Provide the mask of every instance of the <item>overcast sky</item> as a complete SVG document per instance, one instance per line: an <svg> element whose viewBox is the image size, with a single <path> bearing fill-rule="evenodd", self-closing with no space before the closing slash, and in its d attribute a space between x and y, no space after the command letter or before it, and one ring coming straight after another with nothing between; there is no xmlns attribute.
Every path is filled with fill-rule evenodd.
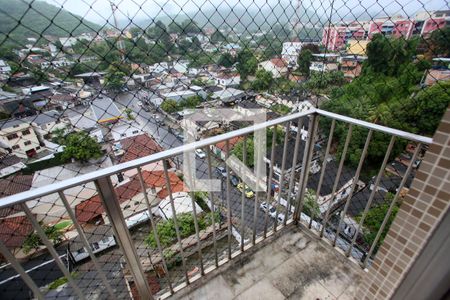
<svg viewBox="0 0 450 300"><path fill-rule="evenodd" d="M173 15L180 13L181 9L185 12L192 13L199 10L206 11L212 8L217 8L242 7L258 9L258 7L265 7L277 5L280 1L272 0L240 0L175 0L112 0L119 8L117 15L118 19L126 19L127 15L131 18L136 20L147 18L152 18L156 16ZM383 15L390 14L414 15L416 12L426 10L437 10L450 9L448 0L425 0L421 1L413 0L334 0L334 15L338 15L342 18L352 18L352 14L357 16L367 9L370 15L377 14ZM63 8L88 20L102 25L107 19L112 22L110 0L44 0L47 2ZM328 17L330 10L330 4L332 0L302 0L303 7L309 8L312 11L316 11L319 16L325 16L325 9ZM291 3L287 0L281 1L282 2L288 5L295 5L295 0Z"/></svg>

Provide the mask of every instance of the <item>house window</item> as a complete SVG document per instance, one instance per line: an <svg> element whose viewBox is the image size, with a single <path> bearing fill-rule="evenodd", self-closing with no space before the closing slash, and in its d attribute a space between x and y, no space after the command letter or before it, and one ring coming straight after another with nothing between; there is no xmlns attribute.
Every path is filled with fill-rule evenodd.
<svg viewBox="0 0 450 300"><path fill-rule="evenodd" d="M15 145L11 147L13 148L11 149L16 150L20 148L20 146L19 145Z"/></svg>
<svg viewBox="0 0 450 300"><path fill-rule="evenodd" d="M7 138L9 140L17 139L18 137L19 136L15 133L8 135Z"/></svg>
<svg viewBox="0 0 450 300"><path fill-rule="evenodd" d="M22 131L22 135L27 135L31 134L30 130L28 129Z"/></svg>
<svg viewBox="0 0 450 300"><path fill-rule="evenodd" d="M24 145L28 146L26 145L31 145L31 141L26 141L25 140Z"/></svg>

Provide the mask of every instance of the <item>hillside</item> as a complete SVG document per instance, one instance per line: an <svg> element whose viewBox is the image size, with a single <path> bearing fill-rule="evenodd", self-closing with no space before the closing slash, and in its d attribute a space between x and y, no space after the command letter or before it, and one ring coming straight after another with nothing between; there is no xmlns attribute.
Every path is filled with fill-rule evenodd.
<svg viewBox="0 0 450 300"><path fill-rule="evenodd" d="M207 6L201 7L198 11L187 13L178 12L172 16L163 14L155 18L168 24L173 20L180 22L187 18L192 18L201 27L207 26L217 28L221 27L225 25L231 28L237 32L241 32L246 30L250 31L269 28L276 24L286 24L295 19L295 8L291 1L280 1L270 5L263 5L260 7L253 5L246 7L239 5L233 7L223 4L213 8ZM314 25L321 29L323 22L317 12L301 7L299 14L301 23L305 24ZM143 28L154 22L152 19L135 19L134 23Z"/></svg>
<svg viewBox="0 0 450 300"><path fill-rule="evenodd" d="M101 26L85 20L81 21L81 17L74 15L67 11L42 1L34 1L31 5L31 9L26 2L32 2L29 0L24 1L18 0L0 0L0 37L4 34L9 34L10 38L22 43L27 37L39 37L40 33L62 37L63 36L69 36L69 33L76 34L98 30ZM22 25L18 26L18 19ZM53 25L50 21L53 20Z"/></svg>

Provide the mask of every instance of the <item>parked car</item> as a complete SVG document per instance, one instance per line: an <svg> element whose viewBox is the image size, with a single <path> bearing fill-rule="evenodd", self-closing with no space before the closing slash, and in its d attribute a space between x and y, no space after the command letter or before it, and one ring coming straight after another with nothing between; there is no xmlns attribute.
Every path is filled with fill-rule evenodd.
<svg viewBox="0 0 450 300"><path fill-rule="evenodd" d="M243 193L248 198L252 198L254 196L254 192L245 184L244 183L240 183L237 185L237 189Z"/></svg>
<svg viewBox="0 0 450 300"><path fill-rule="evenodd" d="M261 208L264 212L268 212L266 211L270 208L272 208L272 206L266 202L262 202L260 205L260 210Z"/></svg>
<svg viewBox="0 0 450 300"><path fill-rule="evenodd" d="M273 218L275 218L277 213L276 207L272 207L274 206L270 207L269 211L269 215Z"/></svg>
<svg viewBox="0 0 450 300"><path fill-rule="evenodd" d="M235 187L239 184L239 180L235 175L231 175L230 177L230 181L233 186Z"/></svg>
<svg viewBox="0 0 450 300"><path fill-rule="evenodd" d="M216 173L221 177L223 178L227 178L227 173L226 168L222 167L217 167L216 169Z"/></svg>
<svg viewBox="0 0 450 300"><path fill-rule="evenodd" d="M282 213L279 213L277 219L279 223L280 221L280 223L284 221L285 217L286 216Z"/></svg>
<svg viewBox="0 0 450 300"><path fill-rule="evenodd" d="M206 155L204 151L200 149L196 149L195 152L195 153L197 157L202 159L206 157Z"/></svg>

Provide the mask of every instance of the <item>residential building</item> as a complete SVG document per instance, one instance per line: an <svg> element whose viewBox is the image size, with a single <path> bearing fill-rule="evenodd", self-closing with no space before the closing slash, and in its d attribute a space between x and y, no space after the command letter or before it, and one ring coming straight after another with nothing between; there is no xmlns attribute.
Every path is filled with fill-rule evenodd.
<svg viewBox="0 0 450 300"><path fill-rule="evenodd" d="M310 66L310 71L324 72L328 72L338 70L338 60L339 56L338 54L330 53L322 53L318 54L313 54L313 59Z"/></svg>
<svg viewBox="0 0 450 300"><path fill-rule="evenodd" d="M230 105L236 102L236 101L244 99L246 97L246 93L242 90L237 89L233 88L224 88L226 89L216 91L212 94L211 98L214 99L219 100L223 103L229 105Z"/></svg>
<svg viewBox="0 0 450 300"><path fill-rule="evenodd" d="M283 43L282 51L281 54L281 58L289 64L294 65L294 67L297 63L297 59L300 52L302 48L303 43L299 41L294 41L292 42L287 42Z"/></svg>
<svg viewBox="0 0 450 300"><path fill-rule="evenodd" d="M124 118L123 114L109 97L103 95L99 95L92 101L90 107L93 113L96 122L100 124L114 123L123 118Z"/></svg>
<svg viewBox="0 0 450 300"><path fill-rule="evenodd" d="M427 37L432 32L450 25L450 15L449 11L436 11L432 12L421 12L411 19L400 16L393 16L377 18L367 21L362 21L342 22L324 27L322 38L322 43L328 50L335 51L345 48L350 40L369 40L377 33L398 38L401 37L408 39L414 36L422 36Z"/></svg>
<svg viewBox="0 0 450 300"><path fill-rule="evenodd" d="M148 209L146 204L144 195L141 191L140 177L136 175L128 181L123 182L115 188L122 210L123 215L126 218ZM163 171L148 171L142 170L142 177L147 187L147 196L152 206L158 205L157 210L160 206L164 211L168 201L166 199L169 195L166 185L166 179ZM110 223L107 217L99 195L94 196L76 205L75 210L77 221L83 224L89 223L96 224ZM171 191L173 195L178 195L177 193L185 192L186 188L182 180L173 172L169 172L168 175L171 186ZM191 198L187 196L179 199L181 202L177 203L184 208L192 202Z"/></svg>
<svg viewBox="0 0 450 300"><path fill-rule="evenodd" d="M34 116L29 117L22 119L25 121L30 123L38 136L39 140L44 144L44 140L50 140L51 138L52 132L59 129L62 130L70 127L70 123L68 119L64 117L62 113L54 110L50 111L43 112Z"/></svg>
<svg viewBox="0 0 450 300"><path fill-rule="evenodd" d="M1 151L0 152L0 178L2 178L8 176L17 172L25 168L27 166L23 163L23 159L22 159L17 156L13 154L10 154L5 150Z"/></svg>
<svg viewBox="0 0 450 300"><path fill-rule="evenodd" d="M22 158L29 158L33 157L38 153L44 150L41 146L38 136L30 123L24 120L18 119L11 119L9 120L4 120L0 122L0 142L13 152L11 153L15 155Z"/></svg>
<svg viewBox="0 0 450 300"><path fill-rule="evenodd" d="M260 63L259 62L258 67L259 69L263 69L268 72L271 72L274 78L279 78L285 75L288 71L288 65L286 61L285 61L281 58L274 58Z"/></svg>
<svg viewBox="0 0 450 300"><path fill-rule="evenodd" d="M369 42L368 40L357 40L349 39L347 43L347 54L354 55L366 55L366 52L367 46Z"/></svg>
<svg viewBox="0 0 450 300"><path fill-rule="evenodd" d="M236 73L224 73L217 75L215 79L216 80L216 84L222 86L226 88L228 87L237 86L240 84L240 75Z"/></svg>
<svg viewBox="0 0 450 300"><path fill-rule="evenodd" d="M431 69L425 71L425 78L423 84L428 85L426 86L432 85L439 81L443 81L450 80L450 58L433 58L433 65Z"/></svg>
<svg viewBox="0 0 450 300"><path fill-rule="evenodd" d="M339 67L342 72L343 72L345 77L350 81L354 78L358 77L360 75L362 68L362 63L368 58L364 56L348 55L349 56L344 56L340 57L340 63Z"/></svg>
<svg viewBox="0 0 450 300"><path fill-rule="evenodd" d="M0 59L0 80L4 80L8 78L11 71L11 68L8 63L3 60Z"/></svg>

